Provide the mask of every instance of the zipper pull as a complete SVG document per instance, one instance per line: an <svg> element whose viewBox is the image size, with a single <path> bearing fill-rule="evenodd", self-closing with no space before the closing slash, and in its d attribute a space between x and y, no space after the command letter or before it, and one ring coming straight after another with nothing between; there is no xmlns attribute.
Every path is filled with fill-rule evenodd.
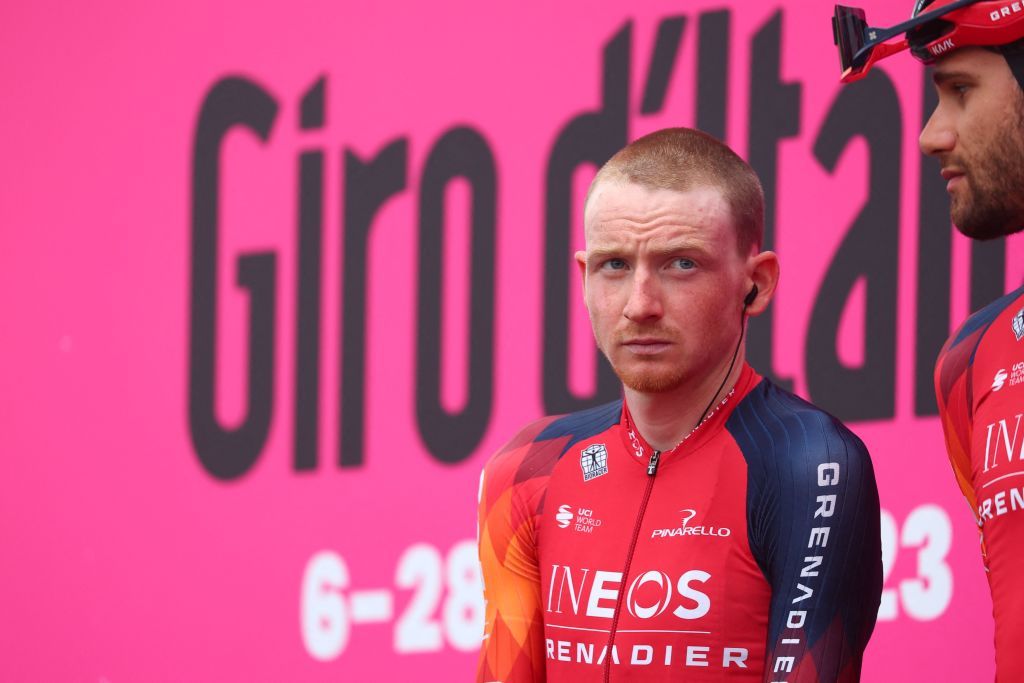
<svg viewBox="0 0 1024 683"><path fill-rule="evenodd" d="M652 453L647 469L647 474L650 476L654 476L656 473L661 453L661 452L656 450Z"/></svg>

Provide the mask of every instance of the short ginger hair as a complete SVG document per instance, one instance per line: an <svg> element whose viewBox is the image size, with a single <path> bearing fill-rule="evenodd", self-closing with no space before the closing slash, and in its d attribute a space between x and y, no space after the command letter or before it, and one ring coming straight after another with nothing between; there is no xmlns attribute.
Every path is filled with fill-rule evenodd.
<svg viewBox="0 0 1024 683"><path fill-rule="evenodd" d="M600 182L627 181L647 188L684 192L701 188L713 188L719 192L728 205L733 218L740 254L746 254L755 246L759 252L763 243L764 221L764 197L761 183L752 168L726 145L708 134L690 128L667 128L649 134L634 141L612 156L597 173L589 188L587 202Z"/></svg>

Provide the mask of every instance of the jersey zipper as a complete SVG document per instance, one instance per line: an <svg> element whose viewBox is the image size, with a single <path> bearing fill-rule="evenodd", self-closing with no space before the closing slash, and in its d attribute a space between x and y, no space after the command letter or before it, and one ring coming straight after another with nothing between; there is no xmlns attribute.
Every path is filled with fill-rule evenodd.
<svg viewBox="0 0 1024 683"><path fill-rule="evenodd" d="M612 663L612 654L618 623L631 563L647 507L652 491L660 459L661 451L654 450L650 458L647 467L648 482L641 503L627 554L621 582L609 635L604 670L604 683L609 683Z"/></svg>

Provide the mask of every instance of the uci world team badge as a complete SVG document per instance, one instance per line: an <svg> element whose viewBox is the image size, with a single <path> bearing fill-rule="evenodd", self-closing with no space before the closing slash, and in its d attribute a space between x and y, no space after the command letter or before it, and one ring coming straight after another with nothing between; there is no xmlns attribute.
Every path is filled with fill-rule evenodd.
<svg viewBox="0 0 1024 683"><path fill-rule="evenodd" d="M581 468L583 472L584 481L588 481L608 473L608 453L605 444L594 444L581 450Z"/></svg>
<svg viewBox="0 0 1024 683"><path fill-rule="evenodd" d="M1019 342L1024 336L1024 308L1021 308L1012 319L1012 327L1017 341Z"/></svg>

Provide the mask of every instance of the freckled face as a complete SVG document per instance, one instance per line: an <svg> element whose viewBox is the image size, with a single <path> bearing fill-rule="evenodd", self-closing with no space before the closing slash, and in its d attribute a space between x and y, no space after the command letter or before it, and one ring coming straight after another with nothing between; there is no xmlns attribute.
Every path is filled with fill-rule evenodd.
<svg viewBox="0 0 1024 683"><path fill-rule="evenodd" d="M739 255L736 232L728 205L716 189L702 188L684 192L646 188L629 182L607 181L595 188L585 210L586 251L577 254L585 290L585 298L597 343L624 385L645 393L665 392L702 379L727 364L740 335L747 257Z"/></svg>
<svg viewBox="0 0 1024 683"><path fill-rule="evenodd" d="M989 239L1017 232L1024 223L1024 115L1020 89L1002 54L978 48L964 48L938 61L932 76L938 95L938 104L921 134L919 142L923 152L936 157L942 165L942 175L947 181L952 221L963 234L976 239Z"/></svg>

